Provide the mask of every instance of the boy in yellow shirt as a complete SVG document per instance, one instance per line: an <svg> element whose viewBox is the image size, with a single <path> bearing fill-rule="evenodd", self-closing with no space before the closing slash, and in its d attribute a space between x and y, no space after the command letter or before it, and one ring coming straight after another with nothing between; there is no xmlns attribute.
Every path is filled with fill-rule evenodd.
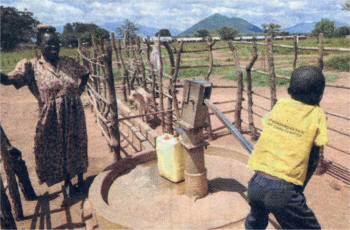
<svg viewBox="0 0 350 230"><path fill-rule="evenodd" d="M265 229L268 223L269 212L273 214L283 229L317 229L321 228L312 210L307 206L303 191L304 187L314 171L320 147L328 143L328 137L325 113L319 106L325 86L325 79L320 68L312 66L304 66L295 70L292 74L288 91L291 97L279 100L272 109L263 119L264 129L248 162L248 168L257 171L249 182L248 191L248 197L251 208L245 223L246 229ZM311 153L314 157L309 161Z"/></svg>

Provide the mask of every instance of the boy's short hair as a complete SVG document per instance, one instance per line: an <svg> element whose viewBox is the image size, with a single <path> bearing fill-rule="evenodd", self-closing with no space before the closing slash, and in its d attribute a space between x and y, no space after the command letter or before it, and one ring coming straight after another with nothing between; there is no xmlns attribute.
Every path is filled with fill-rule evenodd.
<svg viewBox="0 0 350 230"><path fill-rule="evenodd" d="M318 105L321 100L325 86L325 78L320 68L313 66L303 66L294 70L291 76L290 83L288 90L288 92L292 97L294 99L310 105Z"/></svg>

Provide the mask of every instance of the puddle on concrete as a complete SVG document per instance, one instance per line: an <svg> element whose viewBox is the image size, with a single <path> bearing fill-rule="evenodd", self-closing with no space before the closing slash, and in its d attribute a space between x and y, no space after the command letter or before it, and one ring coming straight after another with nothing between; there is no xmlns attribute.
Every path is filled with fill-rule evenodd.
<svg viewBox="0 0 350 230"><path fill-rule="evenodd" d="M159 175L158 167L157 165L157 161L155 160L143 164L138 166L146 169L147 175L143 175L148 177L151 182L150 184L163 189L169 189L175 191L176 194L179 195L185 194L185 185L184 181L179 182L175 183Z"/></svg>

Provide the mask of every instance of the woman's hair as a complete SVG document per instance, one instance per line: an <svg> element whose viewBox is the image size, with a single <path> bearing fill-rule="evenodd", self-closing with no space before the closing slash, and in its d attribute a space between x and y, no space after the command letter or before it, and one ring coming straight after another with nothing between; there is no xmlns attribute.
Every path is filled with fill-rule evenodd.
<svg viewBox="0 0 350 230"><path fill-rule="evenodd" d="M43 34L48 33L56 34L55 33L56 29L54 29L56 28L50 25L39 24L37 27L38 31L37 32L37 38L36 43L38 47L41 43Z"/></svg>
<svg viewBox="0 0 350 230"><path fill-rule="evenodd" d="M293 72L290 80L290 84L288 90L288 92L292 97L294 99L310 105L318 105L321 100L325 86L325 78L320 68L313 66L304 66L298 68Z"/></svg>

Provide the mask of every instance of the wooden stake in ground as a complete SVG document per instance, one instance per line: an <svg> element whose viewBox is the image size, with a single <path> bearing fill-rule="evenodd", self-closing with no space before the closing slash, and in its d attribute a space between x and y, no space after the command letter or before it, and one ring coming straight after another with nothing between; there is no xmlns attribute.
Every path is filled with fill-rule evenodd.
<svg viewBox="0 0 350 230"><path fill-rule="evenodd" d="M142 78L142 86L147 92L147 84L145 68L143 61L141 52L140 37L137 37L136 40L136 57L137 65L140 69L141 74Z"/></svg>
<svg viewBox="0 0 350 230"><path fill-rule="evenodd" d="M20 187L24 196L28 200L32 200L36 199L36 195L30 181L28 171L24 161L22 159L22 155L20 151L16 148L12 146L0 124L0 129L1 137L0 135L1 145L1 157L3 161L3 165L6 173L8 186L13 208L14 208L15 218L19 220L24 218L23 213L22 205L18 188L16 177L17 176L19 181Z"/></svg>
<svg viewBox="0 0 350 230"><path fill-rule="evenodd" d="M298 47L297 36L294 36L294 44L293 42L294 46L294 52L293 67L293 72L296 68L297 58L298 51Z"/></svg>
<svg viewBox="0 0 350 230"><path fill-rule="evenodd" d="M208 47L209 59L209 68L205 78L208 82L209 80L209 79L213 69L213 54L212 49L213 51L213 46L215 45L216 41L211 39L212 38L208 37L207 36L206 41ZM209 139L212 140L214 139L212 128L211 121L209 113L209 109L207 119L208 126L206 130L207 130L209 135Z"/></svg>
<svg viewBox="0 0 350 230"><path fill-rule="evenodd" d="M267 40L268 44L268 52L267 50L268 58L269 73L270 79L270 85L271 103L271 110L277 101L276 90L276 83L275 81L276 77L274 64L273 51L272 37L270 35Z"/></svg>
<svg viewBox="0 0 350 230"><path fill-rule="evenodd" d="M1 189L0 200L1 209L0 218L1 229L17 229L17 227L12 214L11 207L8 197L5 190L1 175L0 176L0 185Z"/></svg>
<svg viewBox="0 0 350 230"><path fill-rule="evenodd" d="M253 43L253 54L252 58L250 62L246 67L247 79L247 88L248 108L248 115L249 127L251 134L251 136L253 140L257 140L258 138L257 131L254 125L253 110L253 106L252 87L252 81L251 70L254 64L258 57L256 41L254 38Z"/></svg>
<svg viewBox="0 0 350 230"><path fill-rule="evenodd" d="M168 53L171 70L170 75L171 73L171 77L169 80L168 94L172 96L172 98L168 97L168 106L167 110L172 111L167 114L167 121L168 123L166 132L172 134L174 133L173 124L173 111L172 113L173 102L174 96L173 96L175 92L172 92L175 90L173 86L175 84L176 78L177 77L174 77L175 70L175 66L173 53L171 48L168 42L163 42L163 44L166 49Z"/></svg>
<svg viewBox="0 0 350 230"><path fill-rule="evenodd" d="M112 46L116 56L117 64L118 68L119 68L123 67L124 73L125 71L125 65L123 59L122 59L120 51L122 51L119 48L119 43L118 45L118 49L117 47L115 39L115 35L116 34L112 33ZM123 97L124 102L128 101L127 100L126 83L125 79L125 75L124 75L122 83L122 87Z"/></svg>
<svg viewBox="0 0 350 230"><path fill-rule="evenodd" d="M318 61L318 66L322 71L323 69L324 64L323 61L323 49L324 51L323 42L323 37L324 39L323 33L320 33L318 38L319 42L319 46Z"/></svg>
<svg viewBox="0 0 350 230"><path fill-rule="evenodd" d="M147 48L147 56L146 60L148 68L147 68L149 72L148 75L150 76L151 84L152 101L153 109L156 113L158 110L158 108L156 100L157 96L156 87L157 89L156 75L154 71L154 67L151 62L150 58L151 50L152 49L150 43L149 39L150 39L148 35L146 42Z"/></svg>
<svg viewBox="0 0 350 230"><path fill-rule="evenodd" d="M101 40L100 47L100 51L102 55L104 67L105 67L107 92L108 100L110 102L109 117L108 131L109 131L111 143L111 147L115 155L116 160L121 160L120 149L120 137L118 121L118 112L116 94L114 84L114 79L112 65L112 52L109 46L106 50Z"/></svg>
<svg viewBox="0 0 350 230"><path fill-rule="evenodd" d="M159 88L160 104L160 110L163 111L164 111L164 103L163 86L163 65L161 52L161 48L160 43L161 45L160 38L160 34L158 34L158 41L157 46L159 53L159 59L160 67L158 73L159 80L159 84L160 90ZM162 131L165 132L165 115L163 112L161 115L161 121Z"/></svg>
<svg viewBox="0 0 350 230"><path fill-rule="evenodd" d="M235 111L235 125L238 130L241 130L241 122L242 122L241 118L241 114L243 97L243 74L239 61L237 50L232 41L230 41L229 44L229 46L232 52L234 57L235 65L237 76L237 99Z"/></svg>

